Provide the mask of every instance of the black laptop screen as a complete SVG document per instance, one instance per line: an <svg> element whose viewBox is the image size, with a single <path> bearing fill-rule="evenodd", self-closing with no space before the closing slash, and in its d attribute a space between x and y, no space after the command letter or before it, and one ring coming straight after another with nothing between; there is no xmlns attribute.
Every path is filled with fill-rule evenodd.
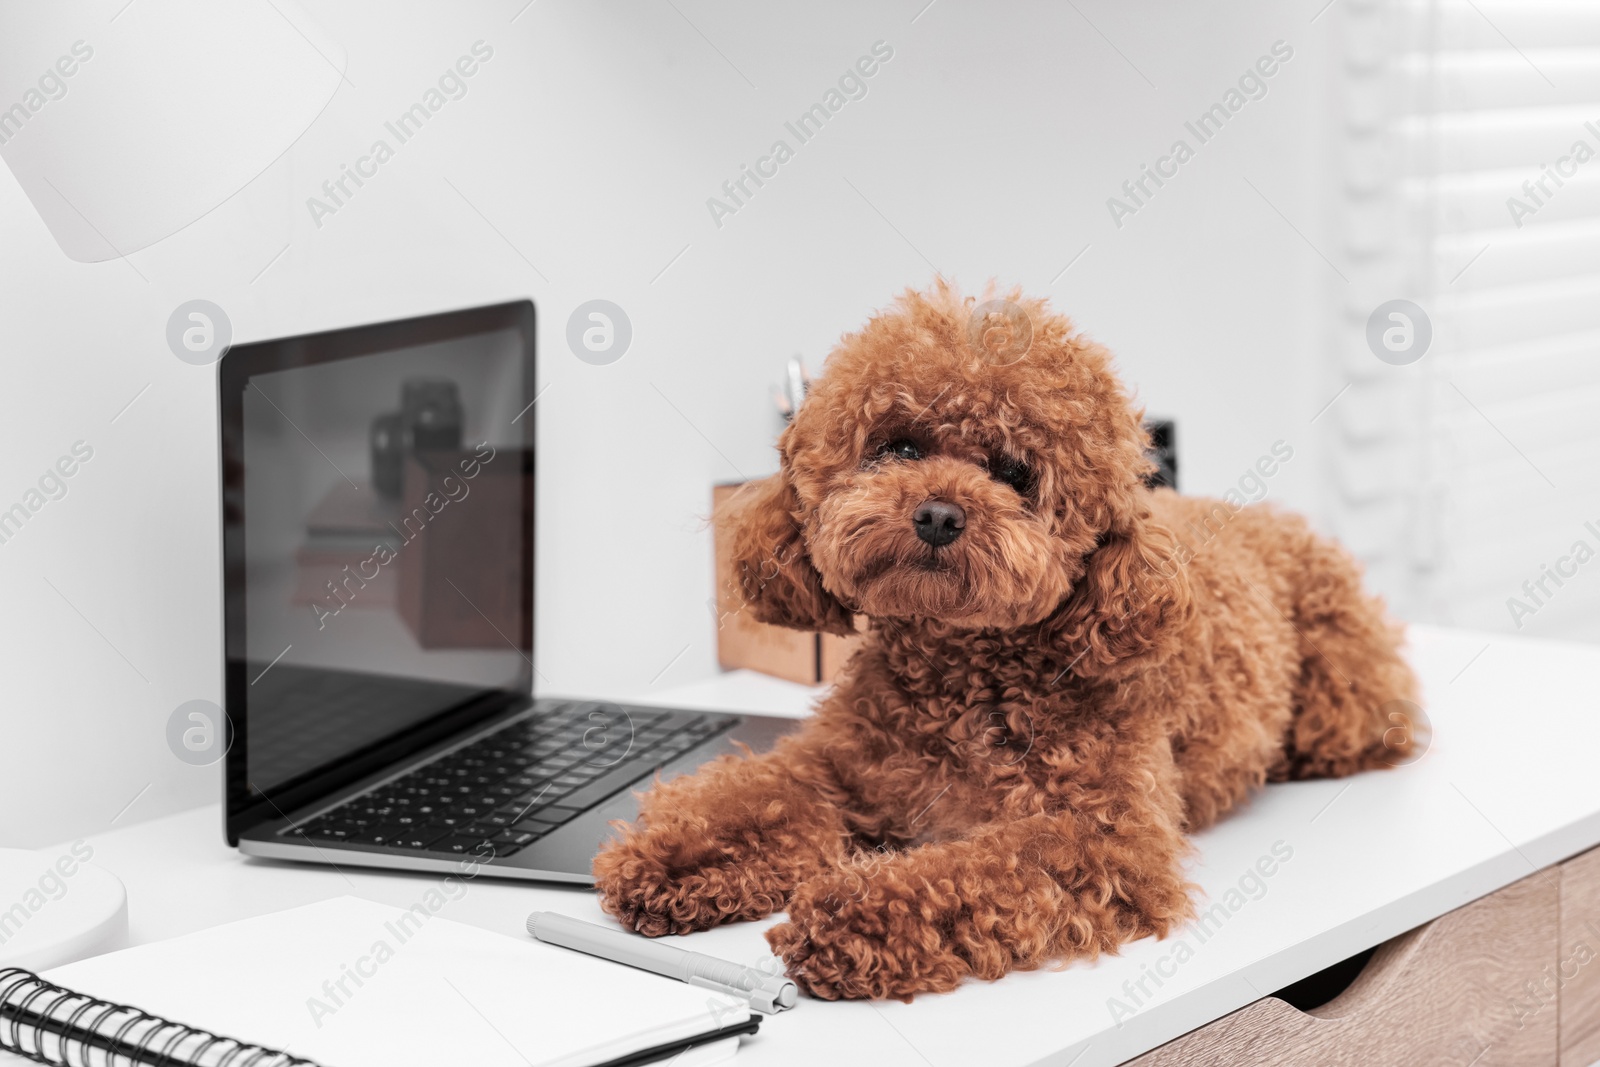
<svg viewBox="0 0 1600 1067"><path fill-rule="evenodd" d="M228 689L230 829L240 809L303 803L306 783L369 771L372 758L409 737L422 738L428 725L473 710L488 713L531 691L532 617L531 307L513 305L242 347L226 355L222 372Z"/></svg>

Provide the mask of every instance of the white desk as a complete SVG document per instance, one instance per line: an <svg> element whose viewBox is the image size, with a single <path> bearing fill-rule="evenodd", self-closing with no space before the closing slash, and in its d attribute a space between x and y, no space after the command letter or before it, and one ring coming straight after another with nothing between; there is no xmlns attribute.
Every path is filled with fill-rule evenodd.
<svg viewBox="0 0 1600 1067"><path fill-rule="evenodd" d="M766 1020L737 1061L750 1067L783 1064L1067 1065L1086 1067L1120 1062L1541 868L1600 843L1600 694L1600 647L1525 641L1416 627L1411 640L1435 734L1430 752L1412 767L1345 780L1281 784L1198 838L1192 876L1214 903L1281 840L1293 854L1203 942L1192 927L1163 942L1141 941L1094 965L1022 974L901 1005L803 1001L795 1010ZM125 879L130 897L130 939L137 944L346 892L405 907L425 891L431 876L344 871L246 860L222 845L220 811L215 805L90 838L97 861ZM478 881L442 915L520 936L527 911L543 907L605 922L589 891ZM659 702L735 706L762 701L761 711L794 712L805 704L809 690L756 676L737 674L654 697ZM751 962L766 954L763 921L693 935L693 948ZM1116 1026L1107 998L1132 1002L1123 987L1159 965L1170 977ZM1181 965L1172 961L1180 940L1194 951Z"/></svg>

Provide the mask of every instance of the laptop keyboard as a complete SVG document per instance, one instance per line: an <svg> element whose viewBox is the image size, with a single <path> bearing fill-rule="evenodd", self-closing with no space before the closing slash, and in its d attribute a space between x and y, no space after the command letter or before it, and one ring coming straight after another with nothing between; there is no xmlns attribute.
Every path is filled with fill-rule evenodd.
<svg viewBox="0 0 1600 1067"><path fill-rule="evenodd" d="M626 710L613 705L572 702L520 720L374 788L288 830L315 843L342 843L453 855L465 854L507 856L523 849L646 774L737 723L735 716Z"/></svg>

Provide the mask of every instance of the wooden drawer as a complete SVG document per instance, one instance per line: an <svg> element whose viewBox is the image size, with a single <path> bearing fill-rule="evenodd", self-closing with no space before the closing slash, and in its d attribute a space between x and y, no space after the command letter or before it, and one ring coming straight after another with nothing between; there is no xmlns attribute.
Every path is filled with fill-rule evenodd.
<svg viewBox="0 0 1600 1067"><path fill-rule="evenodd" d="M1145 1067L1238 1067L1242 1065L1354 1065L1368 1067L1435 1064L1480 1067L1553 1067L1559 1063L1587 1066L1597 1055L1579 1050L1600 1047L1600 967L1581 970L1560 991L1567 999L1576 996L1580 979L1587 989L1587 1008L1564 1029L1561 1023L1574 1013L1558 1007L1554 978L1568 902L1584 908L1600 928L1600 860L1591 852L1560 868L1549 868L1383 944L1348 989L1326 1004L1305 1013L1274 997L1267 997L1130 1062ZM1572 1034L1573 1059L1558 1055L1566 1031ZM1587 890L1584 904L1577 905L1579 884ZM1598 949L1600 938L1585 931Z"/></svg>
<svg viewBox="0 0 1600 1067"><path fill-rule="evenodd" d="M1560 945L1550 973L1538 982L1540 996L1559 995L1560 1067L1587 1067L1600 1061L1600 849L1595 849L1561 864Z"/></svg>

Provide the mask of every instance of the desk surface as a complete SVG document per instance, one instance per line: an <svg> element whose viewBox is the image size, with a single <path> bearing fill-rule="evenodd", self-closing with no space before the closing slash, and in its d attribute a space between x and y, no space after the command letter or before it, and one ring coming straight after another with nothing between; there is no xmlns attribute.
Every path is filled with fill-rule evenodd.
<svg viewBox="0 0 1600 1067"><path fill-rule="evenodd" d="M1205 930L1192 925L1164 941L1143 940L1096 964L1020 974L907 1004L806 1002L767 1021L737 1060L748 1067L829 1062L944 1065L1111 1064L1143 1052L1303 977L1600 842L1600 694L1600 648L1414 627L1411 657L1421 674L1434 737L1425 757L1409 767L1350 779L1273 785L1246 807L1196 839L1190 874L1211 917ZM220 811L211 806L90 838L97 861L126 881L130 900L130 940L138 944L346 892L405 907L424 893L433 876L293 866L243 858L222 844ZM605 922L590 891L478 881L441 914L519 937L529 910L550 909ZM798 713L814 691L739 672L652 698L655 702ZM767 955L761 934L771 921L723 928L691 936L692 948L752 963Z"/></svg>

